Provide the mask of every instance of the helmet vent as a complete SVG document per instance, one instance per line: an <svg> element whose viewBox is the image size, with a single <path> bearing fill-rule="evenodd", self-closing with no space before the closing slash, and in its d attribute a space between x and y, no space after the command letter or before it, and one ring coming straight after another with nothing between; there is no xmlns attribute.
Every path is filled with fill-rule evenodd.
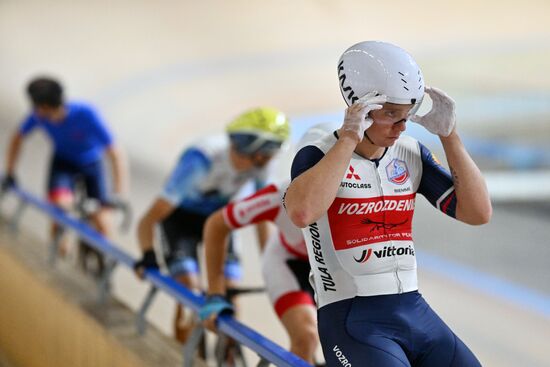
<svg viewBox="0 0 550 367"><path fill-rule="evenodd" d="M406 84L408 84L408 82L403 78L401 78L401 81ZM405 74L401 72L398 72L398 74L404 77L405 77ZM404 85L403 88L408 91L410 90Z"/></svg>

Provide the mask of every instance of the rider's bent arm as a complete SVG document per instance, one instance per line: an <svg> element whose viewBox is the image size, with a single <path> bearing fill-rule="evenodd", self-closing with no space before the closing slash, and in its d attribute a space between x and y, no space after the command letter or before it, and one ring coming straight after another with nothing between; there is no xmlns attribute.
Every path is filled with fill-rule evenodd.
<svg viewBox="0 0 550 367"><path fill-rule="evenodd" d="M138 240L142 252L153 249L154 229L156 224L160 222L171 214L175 208L173 204L162 198L158 198L148 210L139 222L137 232L138 230Z"/></svg>
<svg viewBox="0 0 550 367"><path fill-rule="evenodd" d="M226 239L232 229L227 225L223 216L223 209L219 209L207 218L203 231L203 238L205 253L205 260L207 268L208 294L225 294L226 291L225 284L224 265L227 251Z"/></svg>
<svg viewBox="0 0 550 367"><path fill-rule="evenodd" d="M306 149L318 149L311 147L305 147L298 153L293 163L293 179L285 195L285 207L290 218L296 226L303 228L319 219L328 209L334 200L339 186L348 166L353 152L357 144L355 140L344 135L341 135L334 145L314 166L306 170L299 170L295 175L295 166L300 158L300 154Z"/></svg>
<svg viewBox="0 0 550 367"><path fill-rule="evenodd" d="M268 240L273 230L274 230L272 224L266 221L262 221L264 222L257 223L255 226L256 231L258 239L259 248L260 252L263 252L266 246Z"/></svg>
<svg viewBox="0 0 550 367"><path fill-rule="evenodd" d="M124 156L121 150L117 145L114 144L109 146L106 150L107 155L110 161L112 169L113 181L114 189L115 193L120 194L125 194L127 191L127 173L125 161Z"/></svg>
<svg viewBox="0 0 550 367"><path fill-rule="evenodd" d="M13 175L15 172L15 167L19 154L20 150L24 137L23 133L16 131L12 136L9 143L7 151L6 160L6 175Z"/></svg>
<svg viewBox="0 0 550 367"><path fill-rule="evenodd" d="M465 223L473 225L479 225L488 223L492 215L492 208L489 195L485 181L480 171L466 150L457 133L454 131L447 137L440 137L446 156L447 161L450 168L454 187L457 199L456 210L456 218Z"/></svg>

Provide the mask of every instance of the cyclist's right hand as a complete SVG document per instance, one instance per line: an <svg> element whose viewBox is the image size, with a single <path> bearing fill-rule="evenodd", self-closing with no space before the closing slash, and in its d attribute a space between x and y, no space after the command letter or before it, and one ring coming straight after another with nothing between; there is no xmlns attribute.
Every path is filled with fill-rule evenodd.
<svg viewBox="0 0 550 367"><path fill-rule="evenodd" d="M7 175L3 177L1 182L0 185L0 191L3 192L7 192L8 190L17 186L17 181L14 175L10 174L7 174Z"/></svg>
<svg viewBox="0 0 550 367"><path fill-rule="evenodd" d="M120 195L113 195L109 198L108 202L108 206L115 209L126 210L130 207L130 205L127 199Z"/></svg>
<svg viewBox="0 0 550 367"><path fill-rule="evenodd" d="M124 233L128 232L130 228L132 220L132 208L128 200L122 196L118 195L114 195L109 198L107 204L106 202L107 206L115 210L119 211L122 215L122 221L120 225L120 232Z"/></svg>
<svg viewBox="0 0 550 367"><path fill-rule="evenodd" d="M216 332L216 321L218 316L224 314L230 315L234 313L234 309L233 306L224 295L219 294L215 294L206 296L206 301L203 306L199 310L199 317L205 327L212 331Z"/></svg>
<svg viewBox="0 0 550 367"><path fill-rule="evenodd" d="M373 121L368 115L370 111L381 109L386 101L387 97L379 94L375 91L368 93L353 104L347 108L343 124L340 130L340 135L348 134L355 140L357 144L361 142L364 136L365 130L369 128Z"/></svg>
<svg viewBox="0 0 550 367"><path fill-rule="evenodd" d="M159 267L154 250L150 249L145 251L142 258L134 263L133 268L137 275L141 278L143 278L145 269L159 269Z"/></svg>

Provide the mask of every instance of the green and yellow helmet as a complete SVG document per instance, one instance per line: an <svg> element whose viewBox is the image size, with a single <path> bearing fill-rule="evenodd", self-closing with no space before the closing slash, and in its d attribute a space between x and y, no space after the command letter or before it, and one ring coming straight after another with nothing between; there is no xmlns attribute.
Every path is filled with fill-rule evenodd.
<svg viewBox="0 0 550 367"><path fill-rule="evenodd" d="M231 142L234 148L240 153L249 155L259 153L259 154L272 155L276 153L284 142L289 136L290 131L289 122L285 114L275 108L267 107L259 107L245 112L237 117L227 125L226 130L230 137Z"/></svg>

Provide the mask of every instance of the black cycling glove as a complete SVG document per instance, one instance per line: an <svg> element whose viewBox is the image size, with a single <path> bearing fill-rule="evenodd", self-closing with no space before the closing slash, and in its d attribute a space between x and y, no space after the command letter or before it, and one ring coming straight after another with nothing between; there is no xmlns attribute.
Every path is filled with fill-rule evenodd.
<svg viewBox="0 0 550 367"><path fill-rule="evenodd" d="M135 262L133 267L135 271L139 269L139 268L152 269L150 268L156 269L160 268L159 267L154 250L150 249L150 250L145 251L141 260Z"/></svg>
<svg viewBox="0 0 550 367"><path fill-rule="evenodd" d="M0 184L0 190L1 192L5 192L14 187L17 186L17 181L14 175L8 175L4 176Z"/></svg>

